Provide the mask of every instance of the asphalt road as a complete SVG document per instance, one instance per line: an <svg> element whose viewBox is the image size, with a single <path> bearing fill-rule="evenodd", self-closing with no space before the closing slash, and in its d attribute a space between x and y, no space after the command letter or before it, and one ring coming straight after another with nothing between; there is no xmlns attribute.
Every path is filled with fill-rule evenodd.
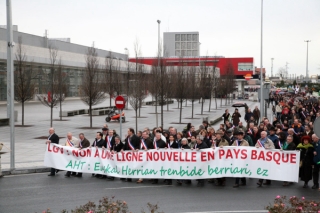
<svg viewBox="0 0 320 213"><path fill-rule="evenodd" d="M120 181L118 178L114 181L97 179L88 174L84 174L84 178L78 178L74 177L68 178L64 178L64 172L60 172L54 177L48 177L46 173L25 175L7 176L0 178L0 213L28 213L41 212L49 207L54 212L59 212L63 209L70 210L89 201L94 201L98 203L99 199L105 196L114 196L118 199L127 201L130 212L136 213L141 212L142 208L146 209L147 202L154 204L158 203L162 211L166 213L196 213L239 212L265 212L264 207L278 195L295 196L303 196L307 199L320 200L320 192L316 190L302 188L302 183L297 183L289 187L282 187L282 182L273 181L271 186L265 186L261 188L257 188L256 183L257 179L248 179L247 186L235 189L232 187L235 179L229 178L225 187L218 187L206 182L205 187L197 187L194 180L190 186L185 185L179 186L175 185L169 186L163 185L162 181L157 185L152 185L148 180L141 184Z"/></svg>

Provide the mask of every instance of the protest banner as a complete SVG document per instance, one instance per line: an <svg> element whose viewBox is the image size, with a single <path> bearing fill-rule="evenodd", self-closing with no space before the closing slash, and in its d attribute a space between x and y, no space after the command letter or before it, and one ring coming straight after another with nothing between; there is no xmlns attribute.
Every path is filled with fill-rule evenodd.
<svg viewBox="0 0 320 213"><path fill-rule="evenodd" d="M196 150L167 149L153 150L126 151L117 153L113 153L106 149L90 148L80 149L54 144L48 144L45 154L44 165L50 167L62 170L87 173L103 174L123 178L137 178L190 179L201 179L225 177L246 177L264 179L298 182L300 151L291 151L269 150L263 148L230 146L221 148Z"/></svg>

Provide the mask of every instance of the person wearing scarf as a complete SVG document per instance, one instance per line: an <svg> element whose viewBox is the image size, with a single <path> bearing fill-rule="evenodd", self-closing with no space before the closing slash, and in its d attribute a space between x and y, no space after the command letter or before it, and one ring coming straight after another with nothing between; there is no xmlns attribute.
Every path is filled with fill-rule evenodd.
<svg viewBox="0 0 320 213"><path fill-rule="evenodd" d="M261 138L257 140L257 142L255 146L256 148L271 149L275 149L274 143L268 138L267 137L267 133L266 131L262 131L261 134ZM259 179L259 181L257 183L258 186L261 187L263 183L263 179ZM263 184L266 185L270 185L271 183L271 181L269 180L265 180L267 181Z"/></svg>
<svg viewBox="0 0 320 213"><path fill-rule="evenodd" d="M301 139L301 143L298 144L297 149L298 150L300 150L300 163L299 176L302 181L304 181L303 189L304 188L308 188L308 183L312 178L312 171L314 152L314 147L311 143L311 138L308 136L303 136Z"/></svg>
<svg viewBox="0 0 320 213"><path fill-rule="evenodd" d="M238 132L235 132L234 135L235 136L238 138L233 142L232 146L249 146L249 145L248 141L247 141L243 139L244 135L244 132L240 132L242 131ZM245 186L246 184L246 178L237 178L235 180L235 186L234 184L233 188L238 188L239 186L240 179L241 179L241 184L240 184L241 186Z"/></svg>
<svg viewBox="0 0 320 213"><path fill-rule="evenodd" d="M293 141L293 136L289 135L288 135L286 139L287 140L282 143L283 144L281 148L282 148L283 151L291 151L296 150L296 146L294 142ZM283 184L283 186L287 186L290 184L286 181L284 181Z"/></svg>

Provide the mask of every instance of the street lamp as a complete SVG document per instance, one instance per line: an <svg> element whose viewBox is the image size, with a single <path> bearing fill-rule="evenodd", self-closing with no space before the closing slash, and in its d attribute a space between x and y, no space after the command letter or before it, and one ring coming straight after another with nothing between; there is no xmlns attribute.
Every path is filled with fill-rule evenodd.
<svg viewBox="0 0 320 213"><path fill-rule="evenodd" d="M161 21L159 20L157 20L158 26L158 70L157 68L158 72L160 68L160 25ZM157 104L157 96L156 98L156 125L158 128L158 119ZM161 106L162 108L162 104L161 102ZM161 76L160 79L162 80Z"/></svg>
<svg viewBox="0 0 320 213"><path fill-rule="evenodd" d="M260 99L260 109L261 115L264 111L264 105L263 88L263 67L262 63L263 57L263 0L261 0L261 35L260 58Z"/></svg>
<svg viewBox="0 0 320 213"><path fill-rule="evenodd" d="M306 40L303 42L307 42L307 49L306 64L306 81L310 80L309 79L308 66L308 43L312 41L310 40Z"/></svg>

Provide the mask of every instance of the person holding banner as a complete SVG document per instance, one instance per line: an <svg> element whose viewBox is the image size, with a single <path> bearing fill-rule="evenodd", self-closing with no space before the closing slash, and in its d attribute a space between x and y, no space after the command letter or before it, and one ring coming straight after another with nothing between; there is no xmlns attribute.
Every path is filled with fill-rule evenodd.
<svg viewBox="0 0 320 213"><path fill-rule="evenodd" d="M106 143L105 140L102 139L103 135L103 133L101 132L97 132L96 135L96 137L94 141L91 146L93 147L100 148L104 148L106 147ZM94 174L91 175L94 176L98 178L103 177L101 178L106 178L105 174L104 176L103 176L99 174L96 175Z"/></svg>
<svg viewBox="0 0 320 213"><path fill-rule="evenodd" d="M130 151L138 151L140 148L140 138L135 135L135 132L133 128L129 128L127 132L128 134L125 140L125 143L122 150L121 151L127 150ZM130 182L132 182L132 179L130 178L126 178L125 181Z"/></svg>
<svg viewBox="0 0 320 213"><path fill-rule="evenodd" d="M105 136L106 146L107 149L112 150L113 144L114 146L115 140L114 132L113 130L109 130L108 133L109 134Z"/></svg>
<svg viewBox="0 0 320 213"><path fill-rule="evenodd" d="M162 134L158 132L157 131L155 138L153 142L153 149L158 149L167 147L166 146L165 140L164 142L161 138L161 136ZM154 179L152 183L153 184L158 184L158 179Z"/></svg>
<svg viewBox="0 0 320 213"><path fill-rule="evenodd" d="M79 141L76 137L72 136L72 134L73 133L69 132L67 134L66 143L65 141L65 146L73 147L74 148L78 148L79 146ZM64 175L67 177L70 177L70 175L75 176L76 176L76 172L72 172L72 175L70 171L66 171L68 172Z"/></svg>
<svg viewBox="0 0 320 213"><path fill-rule="evenodd" d="M244 137L244 132L238 131L240 132L235 132L234 135L235 137L236 135L237 139L236 141L235 139L232 145L233 146L249 146L249 145L248 141L247 141L243 139ZM240 184L241 186L245 186L246 184L246 178L236 178L235 181L235 186L234 184L233 188L238 188L239 186L239 183L241 179L241 184Z"/></svg>
<svg viewBox="0 0 320 213"><path fill-rule="evenodd" d="M204 149L208 148L207 144L202 141L199 135L196 137L196 142L197 142L194 148L195 150L199 151L200 149ZM199 186L203 187L204 185L204 179L199 179L198 182L197 186Z"/></svg>
<svg viewBox="0 0 320 213"><path fill-rule="evenodd" d="M293 137L290 135L288 135L285 142L282 145L280 141L279 142L280 149L286 151L291 151L296 150L296 147L294 143L293 142ZM283 186L287 186L290 184L286 181L284 181L283 184Z"/></svg>
<svg viewBox="0 0 320 213"><path fill-rule="evenodd" d="M90 142L86 139L83 133L80 133L79 136L79 149L84 149L89 147L90 146ZM79 173L75 176L78 177L82 177L82 173L78 172Z"/></svg>
<svg viewBox="0 0 320 213"><path fill-rule="evenodd" d="M143 150L147 151L149 149L153 149L153 144L148 132L148 130L147 132L146 130L142 132L142 136L140 144L141 144L140 149ZM143 179L141 178L137 180L137 183L142 183L143 181Z"/></svg>
<svg viewBox="0 0 320 213"><path fill-rule="evenodd" d="M48 139L47 138L46 144L51 143L59 144L59 137L55 132L55 130L52 126L49 130L49 134ZM56 172L57 172L59 171L54 168L51 168L50 174L47 176L55 176Z"/></svg>
<svg viewBox="0 0 320 213"><path fill-rule="evenodd" d="M267 137L267 133L266 131L262 131L261 134L261 138L257 140L257 142L255 146L256 148L269 149L275 149L274 143L268 138ZM258 186L261 187L263 183L263 179L259 179L259 181L257 183ZM271 180L265 180L267 181L263 184L265 185L269 185L271 184Z"/></svg>

